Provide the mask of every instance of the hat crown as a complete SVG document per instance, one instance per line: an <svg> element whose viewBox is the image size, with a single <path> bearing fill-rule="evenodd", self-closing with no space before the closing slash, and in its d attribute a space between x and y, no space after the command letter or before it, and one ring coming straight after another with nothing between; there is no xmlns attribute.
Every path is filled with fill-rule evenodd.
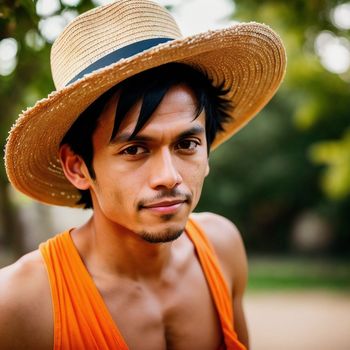
<svg viewBox="0 0 350 350"><path fill-rule="evenodd" d="M92 9L75 18L64 30L56 40L52 47L51 54L51 67L53 79L57 90L61 89L88 67L109 54L133 44L150 39L158 39L162 38L175 39L182 37L180 30L175 21L168 11L159 5L149 0L119 0L112 3Z"/></svg>

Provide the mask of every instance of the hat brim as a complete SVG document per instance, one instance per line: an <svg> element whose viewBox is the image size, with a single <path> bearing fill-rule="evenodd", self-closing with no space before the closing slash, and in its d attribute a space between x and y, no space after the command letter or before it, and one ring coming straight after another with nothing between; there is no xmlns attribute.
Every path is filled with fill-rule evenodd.
<svg viewBox="0 0 350 350"><path fill-rule="evenodd" d="M80 114L94 101L107 90L124 80L143 71L171 62L185 63L203 72L212 80L214 85L223 85L228 90L227 97L231 102L230 113L233 120L225 125L225 131L218 133L212 145L212 150L229 138L239 130L263 108L276 92L284 77L286 65L286 54L281 40L268 26L253 22L237 24L227 29L208 32L164 43L129 58L121 60L109 66L93 72L61 90L52 92L48 97L39 101L32 107L22 113L10 131L5 151L5 164L8 177L13 186L25 194L39 201L49 204L76 207L81 194L65 177L58 157L60 141Z"/></svg>

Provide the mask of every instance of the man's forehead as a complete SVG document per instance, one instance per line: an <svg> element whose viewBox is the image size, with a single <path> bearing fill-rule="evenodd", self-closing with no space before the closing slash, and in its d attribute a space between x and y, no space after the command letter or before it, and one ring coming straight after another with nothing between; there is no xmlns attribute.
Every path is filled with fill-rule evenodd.
<svg viewBox="0 0 350 350"><path fill-rule="evenodd" d="M142 129L146 130L153 128L174 128L186 130L193 127L192 123L197 119L197 109L198 105L194 92L187 86L183 84L171 87L166 93L163 98L150 117ZM139 98L130 108L124 117L118 129L118 133L114 136L123 136L122 138L118 137L118 139L125 139L126 135L131 135L140 118L141 108L145 108L142 103L148 103ZM118 118L118 105L121 94L121 90L117 90L111 97L106 104L99 119L99 127L111 129L115 123L115 118ZM199 122L199 125L204 123Z"/></svg>

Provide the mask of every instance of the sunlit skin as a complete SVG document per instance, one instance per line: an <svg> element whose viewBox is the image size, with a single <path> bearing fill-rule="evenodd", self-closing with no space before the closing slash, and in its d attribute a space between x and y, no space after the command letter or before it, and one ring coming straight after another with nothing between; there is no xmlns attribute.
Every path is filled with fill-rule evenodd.
<svg viewBox="0 0 350 350"><path fill-rule="evenodd" d="M234 311L234 326L240 340L248 346L248 337L242 304L242 300L247 278L247 268L245 252L239 233L233 224L223 217L210 213L192 213L199 200L204 179L209 172L204 110L196 119L196 100L191 90L182 84L171 88L148 122L133 140L128 140L134 129L139 112L140 104L136 104L127 115L114 139L111 138L118 92L107 104L101 113L98 125L93 135L93 167L96 177L91 177L83 160L66 145L61 146L60 159L67 179L77 188L91 191L94 210L91 219L83 225L70 231L74 244L103 299L110 314L130 349L155 350L175 349L180 350L207 350L218 349L224 340L217 314L208 285L190 239L183 231L190 213L205 231L217 254L224 279L232 294L232 303ZM51 297L46 270L38 249L0 272L0 347L15 349L53 349L53 318Z"/></svg>

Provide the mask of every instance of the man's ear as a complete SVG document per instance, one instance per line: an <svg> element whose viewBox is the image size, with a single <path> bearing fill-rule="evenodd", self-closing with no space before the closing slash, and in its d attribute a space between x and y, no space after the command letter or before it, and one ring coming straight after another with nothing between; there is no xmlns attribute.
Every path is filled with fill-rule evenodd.
<svg viewBox="0 0 350 350"><path fill-rule="evenodd" d="M205 175L205 177L209 174L210 170L209 164L209 160L208 158L207 163Z"/></svg>
<svg viewBox="0 0 350 350"><path fill-rule="evenodd" d="M90 185L90 178L88 170L82 158L78 155L73 152L69 145L65 144L60 147L59 154L60 161L65 175L67 179L71 182L74 187L81 190L85 190L89 189Z"/></svg>

